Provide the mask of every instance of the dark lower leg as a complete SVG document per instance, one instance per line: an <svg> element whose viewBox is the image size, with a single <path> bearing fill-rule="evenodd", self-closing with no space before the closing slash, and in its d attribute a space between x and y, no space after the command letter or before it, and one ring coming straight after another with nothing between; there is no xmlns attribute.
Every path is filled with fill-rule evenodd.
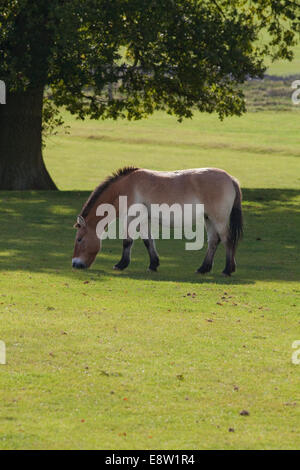
<svg viewBox="0 0 300 470"><path fill-rule="evenodd" d="M147 249L149 254L150 260L149 270L153 271L157 271L157 267L159 266L159 258L155 248L155 244L153 239L144 239L143 241Z"/></svg>
<svg viewBox="0 0 300 470"><path fill-rule="evenodd" d="M220 239L219 236L215 236L212 240L209 241L207 253L201 266L197 271L198 273L203 274L207 273L211 271L215 254L216 251L219 243L220 243Z"/></svg>
<svg viewBox="0 0 300 470"><path fill-rule="evenodd" d="M114 266L114 269L121 270L125 269L129 264L130 262L130 257L131 249L133 242L134 241L130 238L123 240L123 251L121 260Z"/></svg>
<svg viewBox="0 0 300 470"><path fill-rule="evenodd" d="M223 271L223 274L229 276L236 270L236 264L234 254L235 254L234 251L235 251L229 243L227 243L226 246L226 263L225 267Z"/></svg>

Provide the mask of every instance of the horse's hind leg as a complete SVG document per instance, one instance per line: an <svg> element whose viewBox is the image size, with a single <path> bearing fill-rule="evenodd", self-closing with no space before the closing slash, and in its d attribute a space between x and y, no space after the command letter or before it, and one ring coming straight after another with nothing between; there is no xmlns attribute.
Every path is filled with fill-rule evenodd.
<svg viewBox="0 0 300 470"><path fill-rule="evenodd" d="M226 225L218 227L218 230L221 240L225 247L226 253L226 262L225 267L222 274L226 276L230 276L236 269L235 254L236 249L234 245L231 240L230 233L227 224Z"/></svg>
<svg viewBox="0 0 300 470"><path fill-rule="evenodd" d="M228 276L230 276L236 269L235 253L235 249L233 246L232 242L231 242L229 237L227 237L227 239L224 244L225 244L226 254L226 262L225 267L223 271L223 275Z"/></svg>
<svg viewBox="0 0 300 470"><path fill-rule="evenodd" d="M158 254L155 247L155 243L153 239L151 238L147 239L143 239L143 241L148 251L150 259L150 264L148 269L151 271L157 271L157 267L159 266L159 259Z"/></svg>
<svg viewBox="0 0 300 470"><path fill-rule="evenodd" d="M217 250L218 245L220 242L220 238L218 233L212 221L208 218L205 219L205 223L207 234L208 244L208 248L203 262L201 266L197 271L199 273L203 274L207 273L211 271L216 250Z"/></svg>
<svg viewBox="0 0 300 470"><path fill-rule="evenodd" d="M123 240L123 251L121 260L114 266L114 269L119 270L124 270L130 263L130 258L131 250L133 243L133 239L129 237L128 238Z"/></svg>

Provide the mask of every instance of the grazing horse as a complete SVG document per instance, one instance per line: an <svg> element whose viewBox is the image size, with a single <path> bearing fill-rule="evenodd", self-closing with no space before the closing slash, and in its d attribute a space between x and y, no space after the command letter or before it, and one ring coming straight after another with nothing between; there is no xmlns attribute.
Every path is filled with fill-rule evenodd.
<svg viewBox="0 0 300 470"><path fill-rule="evenodd" d="M241 191L238 181L223 170L212 168L195 169L166 172L127 167L117 171L103 182L93 191L83 207L74 226L77 230L72 264L73 268L86 268L90 267L101 247L101 242L96 232L96 227L101 217L96 215L97 207L101 204L112 204L115 208L117 218L119 214L119 196L127 196L128 206L136 203L140 203L148 207L152 204L166 204L170 206L176 203L181 205L198 203L204 205L204 216L208 242L208 248L203 262L197 272L203 274L211 270L215 253L220 241L224 244L226 251L226 263L223 274L229 276L236 270L235 254L238 242L242 235L243 230L241 201L242 197ZM134 239L128 237L123 240L123 251L121 259L113 268L123 270L130 264L130 254ZM154 240L150 237L143 240L150 257L150 271L156 271L159 264L159 259L155 246Z"/></svg>

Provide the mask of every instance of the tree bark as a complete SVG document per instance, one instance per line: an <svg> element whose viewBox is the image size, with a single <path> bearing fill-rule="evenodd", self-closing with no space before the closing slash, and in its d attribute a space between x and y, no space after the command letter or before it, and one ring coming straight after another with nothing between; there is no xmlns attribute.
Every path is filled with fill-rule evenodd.
<svg viewBox="0 0 300 470"><path fill-rule="evenodd" d="M48 172L45 166L42 155L42 119L43 97L43 88L40 88L20 93L12 94L8 94L5 105L0 105L0 190L52 190L57 189Z"/></svg>

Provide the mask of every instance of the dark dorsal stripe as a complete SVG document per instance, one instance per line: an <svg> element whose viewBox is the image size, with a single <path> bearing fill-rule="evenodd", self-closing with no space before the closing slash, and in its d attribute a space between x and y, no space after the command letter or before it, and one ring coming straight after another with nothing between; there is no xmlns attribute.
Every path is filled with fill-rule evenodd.
<svg viewBox="0 0 300 470"><path fill-rule="evenodd" d="M108 177L93 191L84 205L81 211L80 215L85 218L86 218L92 208L100 196L111 184L115 182L122 177L127 175L139 169L138 168L130 166L126 167L116 170L112 175Z"/></svg>

